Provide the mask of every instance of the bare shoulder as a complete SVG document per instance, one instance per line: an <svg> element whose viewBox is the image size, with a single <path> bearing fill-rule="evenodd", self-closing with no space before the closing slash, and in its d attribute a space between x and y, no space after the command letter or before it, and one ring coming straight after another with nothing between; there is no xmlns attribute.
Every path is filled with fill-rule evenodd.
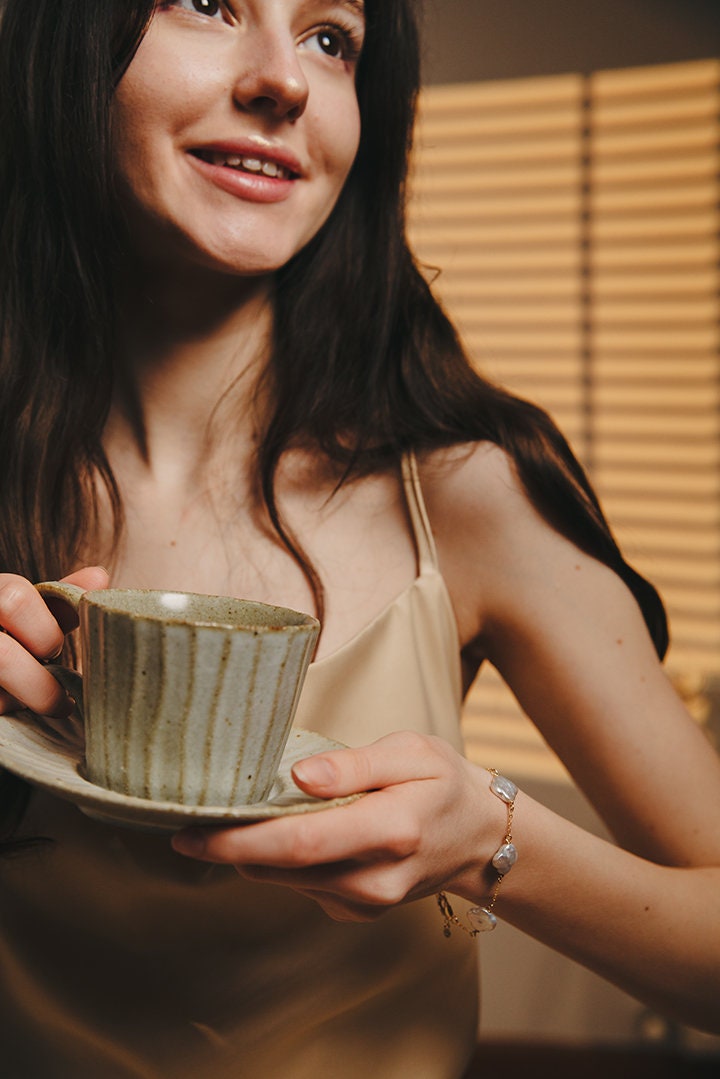
<svg viewBox="0 0 720 1079"><path fill-rule="evenodd" d="M454 526L461 521L468 523L474 519L479 528L486 524L497 525L502 518L517 512L524 503L529 511L531 506L510 456L497 445L485 441L459 444L431 451L418 459L424 495L431 515L435 509Z"/></svg>
<svg viewBox="0 0 720 1079"><path fill-rule="evenodd" d="M512 460L502 449L491 443L477 442L460 444L432 451L418 457L418 465L425 503L438 552L439 564L448 588L457 619L460 638L464 646L475 640L482 631L488 611L492 583L514 557L502 537L507 536L516 547L518 530L526 533L530 520L541 521L525 492Z"/></svg>
<svg viewBox="0 0 720 1079"><path fill-rule="evenodd" d="M529 499L511 457L497 446L484 443L458 445L429 453L419 459L420 474L430 522L436 541L440 566L453 602L464 646L486 634L490 625L514 623L536 604L547 607L558 595L577 595L580 576L593 593L624 588L612 572L579 549L550 525Z"/></svg>
<svg viewBox="0 0 720 1079"><path fill-rule="evenodd" d="M441 557L445 556L448 570L453 562L469 560L471 565L480 570L479 554L483 554L485 561L514 552L516 557L526 543L537 544L540 534L563 541L536 509L527 494L511 457L499 447L485 442L459 445L436 451L420 459L419 466L424 495L431 523Z"/></svg>

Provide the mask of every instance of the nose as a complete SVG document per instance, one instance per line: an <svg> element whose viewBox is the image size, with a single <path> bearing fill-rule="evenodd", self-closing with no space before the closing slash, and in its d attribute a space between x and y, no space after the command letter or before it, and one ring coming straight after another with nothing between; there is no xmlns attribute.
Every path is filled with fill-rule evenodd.
<svg viewBox="0 0 720 1079"><path fill-rule="evenodd" d="M239 71L233 85L233 98L237 107L245 111L264 113L273 118L293 122L301 116L307 105L309 86L299 58L295 42L290 34L282 34L272 29L262 30L258 28L255 33L249 33L241 52Z"/></svg>

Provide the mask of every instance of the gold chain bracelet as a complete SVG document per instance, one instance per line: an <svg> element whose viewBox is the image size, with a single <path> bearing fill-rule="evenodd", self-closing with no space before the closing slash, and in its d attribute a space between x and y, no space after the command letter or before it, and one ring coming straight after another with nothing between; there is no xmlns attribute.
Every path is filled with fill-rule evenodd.
<svg viewBox="0 0 720 1079"><path fill-rule="evenodd" d="M454 912L445 892L441 891L437 896L437 903L443 918L443 934L450 938L453 926L474 937L483 932L491 931L496 927L497 921L494 909L501 883L506 875L517 861L518 853L512 841L512 829L515 805L518 789L514 783L502 775L494 768L490 768L491 779L490 791L507 805L507 821L505 834L501 845L493 856L491 863L497 875L489 900L484 906L473 907L466 913L470 926L465 925Z"/></svg>

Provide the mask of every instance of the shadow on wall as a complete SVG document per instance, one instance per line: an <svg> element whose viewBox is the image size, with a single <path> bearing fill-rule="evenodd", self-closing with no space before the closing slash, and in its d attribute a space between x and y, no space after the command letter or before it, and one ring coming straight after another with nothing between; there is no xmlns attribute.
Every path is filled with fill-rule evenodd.
<svg viewBox="0 0 720 1079"><path fill-rule="evenodd" d="M570 72L588 73L595 70L701 59L715 54L720 40L720 3L716 0L581 0L446 0L424 0L425 82L431 84L523 77Z"/></svg>

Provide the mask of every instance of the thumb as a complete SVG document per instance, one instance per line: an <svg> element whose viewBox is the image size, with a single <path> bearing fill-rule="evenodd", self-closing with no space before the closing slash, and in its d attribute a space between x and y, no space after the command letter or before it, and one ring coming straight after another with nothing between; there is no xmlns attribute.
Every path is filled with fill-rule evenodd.
<svg viewBox="0 0 720 1079"><path fill-rule="evenodd" d="M109 575L107 570L101 566L87 566L63 578L61 582L66 583L74 584L86 590L97 590L107 588L109 581Z"/></svg>
<svg viewBox="0 0 720 1079"><path fill-rule="evenodd" d="M315 755L298 762L292 769L293 779L306 793L324 798L337 797L374 790L413 780L430 778L437 775L439 765L437 739L404 731L386 736L367 746L355 749L343 749Z"/></svg>

